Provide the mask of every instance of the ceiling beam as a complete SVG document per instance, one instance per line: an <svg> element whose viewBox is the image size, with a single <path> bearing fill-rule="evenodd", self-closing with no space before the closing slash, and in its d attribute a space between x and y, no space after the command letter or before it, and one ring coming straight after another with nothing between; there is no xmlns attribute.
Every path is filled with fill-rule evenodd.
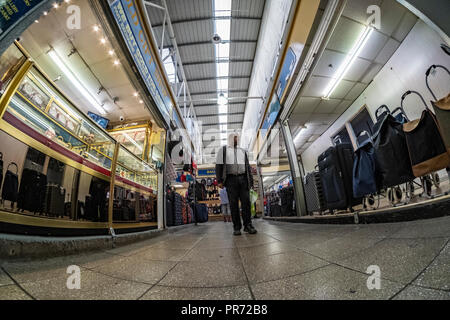
<svg viewBox="0 0 450 320"><path fill-rule="evenodd" d="M221 91L219 90L215 91L203 92L191 92L191 96L200 95L218 94ZM227 91L229 93L246 93L249 91L247 90L236 89L232 89ZM195 100L194 98L191 100Z"/></svg>
<svg viewBox="0 0 450 320"><path fill-rule="evenodd" d="M217 103L215 104L200 104L193 106L196 108L212 107L216 107L219 106ZM227 105L244 105L244 108L246 103L247 102L228 102Z"/></svg>
<svg viewBox="0 0 450 320"><path fill-rule="evenodd" d="M238 115L243 115L246 113L242 112L237 112L233 113L223 113L207 115L198 115L197 118L202 118L216 116L223 116L227 115L225 116Z"/></svg>
<svg viewBox="0 0 450 320"><path fill-rule="evenodd" d="M196 81L207 81L225 79L250 79L250 76L223 76L221 77L214 77L196 78L187 78L187 80L191 82Z"/></svg>
<svg viewBox="0 0 450 320"><path fill-rule="evenodd" d="M187 46L192 46L209 44L214 45L213 41L211 39L210 41L206 41L190 42L182 43L178 44L178 48L184 47ZM225 40L220 42L222 43L241 44L253 43L256 44L257 42L257 40ZM166 46L163 48L172 48L172 46Z"/></svg>
<svg viewBox="0 0 450 320"><path fill-rule="evenodd" d="M214 20L230 20L228 19L235 20L251 20L260 21L263 19L260 17L238 17L228 16L225 16L221 17L206 17L191 19L183 19L172 21L172 25L194 22L202 22ZM162 27L162 26L161 22L160 24L156 24L151 27L153 28L158 28Z"/></svg>
<svg viewBox="0 0 450 320"><path fill-rule="evenodd" d="M183 63L184 66L191 66L200 65L211 64L215 64L219 62L239 63L253 63L254 60L248 59L230 59L226 60L222 59L217 59L219 60L209 60L201 61L197 62Z"/></svg>
<svg viewBox="0 0 450 320"><path fill-rule="evenodd" d="M236 122L226 122L216 123L204 124L203 127L214 126L218 126L228 124L226 125L242 124L243 124L243 121L240 121Z"/></svg>

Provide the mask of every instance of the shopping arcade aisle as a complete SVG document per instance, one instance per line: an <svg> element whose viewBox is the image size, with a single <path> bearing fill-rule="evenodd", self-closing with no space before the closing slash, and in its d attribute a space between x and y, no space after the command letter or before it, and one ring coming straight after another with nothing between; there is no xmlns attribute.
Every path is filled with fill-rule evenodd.
<svg viewBox="0 0 450 320"><path fill-rule="evenodd" d="M0 299L221 299L440 299L450 299L450 276L448 269L450 258L450 217L402 223L365 225L314 225L281 223L256 220L254 224L260 233L252 236L231 237L232 225L219 222L185 227L179 231L139 243L110 250L82 255L29 262L2 262L0 274ZM378 265L381 270L381 290L368 290L366 284L368 276L364 273L369 265ZM81 266L81 290L70 290L66 289L67 269L71 265Z"/></svg>

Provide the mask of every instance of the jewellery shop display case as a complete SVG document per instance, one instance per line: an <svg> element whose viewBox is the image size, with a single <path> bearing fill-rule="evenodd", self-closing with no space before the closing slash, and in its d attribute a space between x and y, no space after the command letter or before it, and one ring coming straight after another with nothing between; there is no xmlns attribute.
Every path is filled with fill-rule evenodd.
<svg viewBox="0 0 450 320"><path fill-rule="evenodd" d="M144 162L142 155L136 156L136 150L130 151L107 132L76 107L29 57L17 43L8 49L5 56L9 58L0 63L0 156L0 232L45 235L79 235L108 234L113 227L117 233L147 230L157 227L156 201L157 185L157 172L154 165ZM111 172L115 169L116 174L112 177ZM109 196L113 190L113 199Z"/></svg>

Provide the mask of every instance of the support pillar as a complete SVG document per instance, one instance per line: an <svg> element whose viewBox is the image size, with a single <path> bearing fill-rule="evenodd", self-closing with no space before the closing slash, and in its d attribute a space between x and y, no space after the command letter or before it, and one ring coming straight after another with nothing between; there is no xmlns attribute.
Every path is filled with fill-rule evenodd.
<svg viewBox="0 0 450 320"><path fill-rule="evenodd" d="M286 120L281 123L281 128L283 135L285 143L290 166L291 174L294 186L294 191L296 206L297 216L304 216L308 215L307 211L303 184L300 166L298 159L288 121Z"/></svg>

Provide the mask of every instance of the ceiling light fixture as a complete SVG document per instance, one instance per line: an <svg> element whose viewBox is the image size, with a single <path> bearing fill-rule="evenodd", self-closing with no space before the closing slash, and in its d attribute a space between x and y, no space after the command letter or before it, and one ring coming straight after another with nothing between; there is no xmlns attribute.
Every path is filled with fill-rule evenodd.
<svg viewBox="0 0 450 320"><path fill-rule="evenodd" d="M106 44L106 39L105 38L101 38L100 41L102 44Z"/></svg>
<svg viewBox="0 0 450 320"><path fill-rule="evenodd" d="M331 95L334 91L340 82L346 74L362 50L369 39L373 31L372 27L368 26L363 30L355 44L350 51L338 69L333 78L325 89L323 99L329 99Z"/></svg>
<svg viewBox="0 0 450 320"><path fill-rule="evenodd" d="M299 137L300 137L303 130L304 129L306 129L306 126L301 126L299 131L294 139L294 144L296 140L297 141Z"/></svg>
<svg viewBox="0 0 450 320"><path fill-rule="evenodd" d="M221 106L227 105L228 101L228 100L223 93L221 93L218 98L218 104Z"/></svg>
<svg viewBox="0 0 450 320"><path fill-rule="evenodd" d="M106 115L107 113L103 107L99 104L93 96L83 85L69 68L65 64L60 58L53 48L47 54L52 58L54 63L58 66L68 79L89 102L103 115Z"/></svg>
<svg viewBox="0 0 450 320"><path fill-rule="evenodd" d="M93 26L93 31L98 32L100 30L98 26L96 25Z"/></svg>

